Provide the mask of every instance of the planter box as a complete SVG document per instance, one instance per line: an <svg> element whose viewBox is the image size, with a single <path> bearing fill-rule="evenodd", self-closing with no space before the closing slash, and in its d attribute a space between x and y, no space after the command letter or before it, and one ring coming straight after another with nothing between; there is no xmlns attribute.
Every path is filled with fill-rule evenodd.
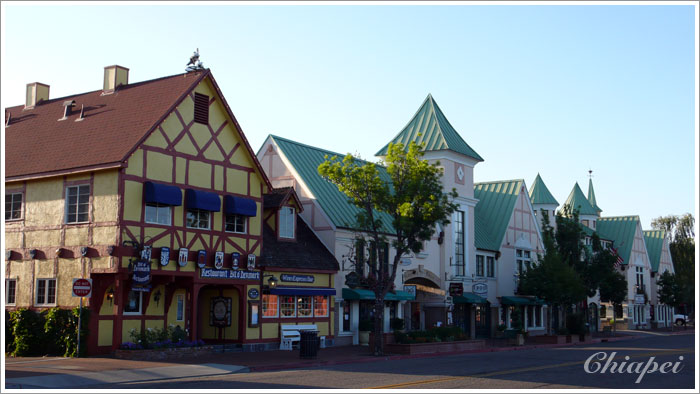
<svg viewBox="0 0 700 394"><path fill-rule="evenodd" d="M570 343L574 344L579 342L579 335L566 335L566 343Z"/></svg>
<svg viewBox="0 0 700 394"><path fill-rule="evenodd" d="M567 335L544 335L538 336L531 337L535 343L540 344L563 344L567 343Z"/></svg>
<svg viewBox="0 0 700 394"><path fill-rule="evenodd" d="M485 348L485 340L482 339L478 340L473 340L449 342L416 343L412 344L386 344L384 348L386 352L394 354L404 354L409 355L416 354L435 353L452 352L468 350L473 350Z"/></svg>
<svg viewBox="0 0 700 394"><path fill-rule="evenodd" d="M587 333L585 334L580 336L579 341L582 342L590 342L592 339L592 335L591 333Z"/></svg>
<svg viewBox="0 0 700 394"><path fill-rule="evenodd" d="M175 359L185 357L194 357L206 355L214 353L214 345L207 345L209 346L154 349L130 350L118 349L114 351L114 358L133 360L164 360Z"/></svg>
<svg viewBox="0 0 700 394"><path fill-rule="evenodd" d="M387 344L391 344L395 343L394 335L392 331L391 333L384 333L382 334L384 343L385 348ZM370 332L369 337L369 345L370 349L374 349L374 337L375 337L373 332Z"/></svg>

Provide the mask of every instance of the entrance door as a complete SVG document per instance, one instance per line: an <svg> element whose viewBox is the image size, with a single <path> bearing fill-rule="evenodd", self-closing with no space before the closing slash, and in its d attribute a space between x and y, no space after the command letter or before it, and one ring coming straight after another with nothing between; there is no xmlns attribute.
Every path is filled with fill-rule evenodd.
<svg viewBox="0 0 700 394"><path fill-rule="evenodd" d="M490 309L489 304L476 304L475 315L475 334L476 338L488 338L490 335L489 312Z"/></svg>

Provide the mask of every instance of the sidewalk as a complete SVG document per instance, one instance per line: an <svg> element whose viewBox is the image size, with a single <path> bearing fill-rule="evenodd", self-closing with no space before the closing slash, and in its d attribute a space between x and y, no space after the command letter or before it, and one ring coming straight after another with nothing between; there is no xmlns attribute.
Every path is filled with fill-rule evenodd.
<svg viewBox="0 0 700 394"><path fill-rule="evenodd" d="M177 377L198 377L219 375L224 374L304 368L355 363L363 363L412 358L420 358L472 353L511 351L568 346L573 344L528 344L521 346L499 346L492 342L487 342L487 348L475 350L445 353L412 355L388 355L381 357L374 357L367 346L349 346L320 349L316 359L308 360L300 359L298 349L290 351L236 352L216 353L195 358L186 358L164 361L138 361L117 359L112 357L64 358L49 357L43 358L5 358L6 389L33 388L63 388L136 381L153 381ZM599 343L604 339L608 342L639 338L634 332L626 332L622 335L609 338L595 338L590 342L574 344L573 346ZM688 335L695 332L687 330Z"/></svg>

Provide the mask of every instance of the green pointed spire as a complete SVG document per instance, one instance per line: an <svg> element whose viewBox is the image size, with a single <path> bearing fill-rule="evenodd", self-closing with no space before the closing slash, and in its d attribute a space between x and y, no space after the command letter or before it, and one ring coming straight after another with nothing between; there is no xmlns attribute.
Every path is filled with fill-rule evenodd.
<svg viewBox="0 0 700 394"><path fill-rule="evenodd" d="M471 148L451 125L431 95L429 94L419 109L403 130L396 135L390 143L396 143L401 142L407 147L412 140L418 143L425 143L424 151L450 150L472 158L478 161L483 161L483 158ZM389 144L387 144L374 155L378 156L386 156Z"/></svg>
<svg viewBox="0 0 700 394"><path fill-rule="evenodd" d="M549 204L560 205L548 189L542 179L539 173L538 173L530 189L529 194L532 204Z"/></svg>
<svg viewBox="0 0 700 394"><path fill-rule="evenodd" d="M595 195L591 178L589 178L588 194L588 198L587 198L589 202L595 209L598 213L602 212L602 209L597 206Z"/></svg>
<svg viewBox="0 0 700 394"><path fill-rule="evenodd" d="M568 206L572 211L578 209L580 215L592 215L597 216L597 211L591 204L583 193L577 182L576 183L566 201L563 205Z"/></svg>

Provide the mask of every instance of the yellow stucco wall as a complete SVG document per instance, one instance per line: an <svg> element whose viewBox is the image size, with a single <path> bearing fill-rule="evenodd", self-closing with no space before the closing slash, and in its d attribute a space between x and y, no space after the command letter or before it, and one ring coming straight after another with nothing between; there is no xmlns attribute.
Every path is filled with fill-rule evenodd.
<svg viewBox="0 0 700 394"><path fill-rule="evenodd" d="M186 306L188 301L186 297L186 289L179 289L175 291L173 297L172 302L168 311L167 318L167 325L179 326L183 329L185 328L184 324L188 319ZM177 304L178 296L182 296L184 307L183 320L177 321Z"/></svg>
<svg viewBox="0 0 700 394"><path fill-rule="evenodd" d="M133 328L138 332L140 332L141 324L141 320L133 320L124 320L122 324L122 339L121 343L127 342L131 342L132 340L130 336L130 332Z"/></svg>
<svg viewBox="0 0 700 394"><path fill-rule="evenodd" d="M263 324L262 325L262 338L265 339L275 338L279 338L279 323L265 323Z"/></svg>
<svg viewBox="0 0 700 394"><path fill-rule="evenodd" d="M102 320L98 322L98 346L108 346L112 345L113 335L114 322L111 320Z"/></svg>
<svg viewBox="0 0 700 394"><path fill-rule="evenodd" d="M200 325L201 329L200 336L205 340L214 340L218 339L220 328L211 326L209 321L211 304L211 299L219 296L219 289L204 289L200 291L199 302ZM239 306L239 297L237 292L232 289L224 289L222 296L232 299L231 312L231 326L225 328L225 340L231 340L238 339L238 327L239 321L245 321L240 317Z"/></svg>

